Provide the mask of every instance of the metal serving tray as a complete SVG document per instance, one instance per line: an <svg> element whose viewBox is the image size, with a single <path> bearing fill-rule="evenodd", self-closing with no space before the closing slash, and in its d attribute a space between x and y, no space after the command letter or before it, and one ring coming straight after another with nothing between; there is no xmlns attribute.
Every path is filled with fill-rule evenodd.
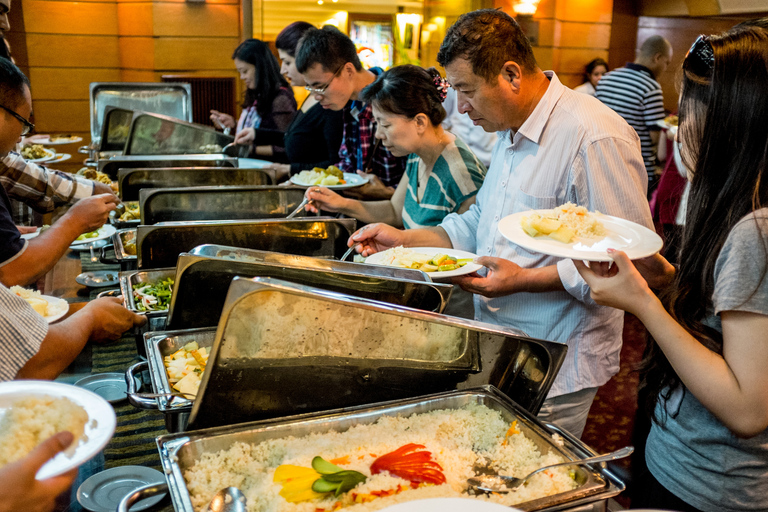
<svg viewBox="0 0 768 512"><path fill-rule="evenodd" d="M272 185L271 175L265 171L258 169L223 167L200 167L166 168L146 168L122 169L118 171L118 177L119 195L123 201L139 201L139 190L144 189L209 186L249 186Z"/></svg>
<svg viewBox="0 0 768 512"><path fill-rule="evenodd" d="M138 110L166 115L192 122L192 112L191 85L186 83L132 83L110 82L92 82L89 88L90 93L91 131L91 140L98 145L101 137L105 110L109 106L130 110Z"/></svg>
<svg viewBox="0 0 768 512"><path fill-rule="evenodd" d="M122 271L135 270L137 267L137 257L134 251L133 255L125 249L130 242L134 242L134 247L139 248L135 243L137 234L137 228L125 228L119 229L112 235L111 239L112 243L101 247L100 252L100 262L106 264L119 264ZM111 258L106 253L112 249L115 257Z"/></svg>
<svg viewBox="0 0 768 512"><path fill-rule="evenodd" d="M409 269L395 269L403 272L390 272L390 268L263 251L247 250L230 247L205 245L194 249L191 254L182 253L177 262L175 284L168 316L167 329L172 330L217 326L220 318L230 282L235 276L250 277L272 277L333 291L434 312L443 312L452 291L452 285L431 283L425 272ZM212 256L200 255L205 252L216 253Z"/></svg>
<svg viewBox="0 0 768 512"><path fill-rule="evenodd" d="M500 412L506 422L517 421L517 427L544 453L554 452L571 460L597 455L594 451L573 437L561 431L562 445L552 436L554 431L491 385L480 388L449 392L317 414L309 414L276 420L255 422L232 426L212 428L195 432L164 435L157 438L158 449L174 507L179 512L193 512L193 508L183 474L206 454L228 449L235 443L256 443L289 436L299 437L332 431L343 432L356 425L370 424L385 416L407 416L443 409L459 409L472 404L479 404ZM516 508L528 511L540 510L550 512L558 510L605 511L607 499L624 491L625 484L609 471L598 464L587 466L574 466L575 478L580 486L570 491L515 505Z"/></svg>
<svg viewBox="0 0 768 512"><path fill-rule="evenodd" d="M198 187L144 189L139 192L141 224L150 225L162 222L225 220L284 218L299 206L304 198L305 190L300 188L277 186L206 186ZM306 212L302 211L297 216L305 216Z"/></svg>
<svg viewBox="0 0 768 512"><path fill-rule="evenodd" d="M124 305L128 309L137 313L141 313L135 302L133 291L136 287L168 278L175 278L175 268L168 268L149 271L135 271L119 272L119 282ZM144 313L148 320L145 325L134 328L135 339L139 356L146 357L146 353L144 341L144 333L149 331L164 330L167 322L168 310L150 311Z"/></svg>
<svg viewBox="0 0 768 512"><path fill-rule="evenodd" d="M449 389L461 382L497 383L533 412L538 410L561 365L567 349L564 344L531 339L519 331L360 298L270 278L236 278L230 286L214 344L190 418L191 429L387 400ZM464 364L446 363L444 352L470 354L480 344L490 359L476 375L468 375ZM327 352L344 346L344 357ZM390 349L385 360L372 355ZM427 361L428 357L439 357L441 362ZM252 361L256 356L260 361L257 366ZM289 350L287 339L294 343ZM393 355L395 348L404 351Z"/></svg>
<svg viewBox="0 0 768 512"><path fill-rule="evenodd" d="M347 241L355 229L356 223L355 219L342 219L314 217L302 219L279 219L240 221L213 221L162 223L149 226L141 225L137 227L137 238L138 268L143 269L159 268L175 266L179 253L188 252L201 244L216 244L324 258L340 257L347 249Z"/></svg>
<svg viewBox="0 0 768 512"><path fill-rule="evenodd" d="M178 117L147 112L136 112L133 116L129 133L123 152L126 155L173 155L222 153L222 149L234 141L234 137L217 131L211 127L182 120Z"/></svg>
<svg viewBox="0 0 768 512"><path fill-rule="evenodd" d="M210 155L143 155L113 156L107 159L98 159L98 170L108 175L116 180L120 169L142 168L195 167L238 167L238 159L218 154Z"/></svg>

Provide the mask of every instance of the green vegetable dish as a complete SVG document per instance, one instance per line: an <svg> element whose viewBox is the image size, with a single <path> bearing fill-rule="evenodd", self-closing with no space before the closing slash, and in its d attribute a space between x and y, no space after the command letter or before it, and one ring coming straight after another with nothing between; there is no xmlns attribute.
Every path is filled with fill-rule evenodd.
<svg viewBox="0 0 768 512"><path fill-rule="evenodd" d="M97 237L99 236L99 231L97 230L95 231L94 231L82 234L75 240L77 241L82 241Z"/></svg>
<svg viewBox="0 0 768 512"><path fill-rule="evenodd" d="M138 311L163 311L169 308L174 282L173 278L167 278L154 283L147 283L134 286L133 293L135 306Z"/></svg>

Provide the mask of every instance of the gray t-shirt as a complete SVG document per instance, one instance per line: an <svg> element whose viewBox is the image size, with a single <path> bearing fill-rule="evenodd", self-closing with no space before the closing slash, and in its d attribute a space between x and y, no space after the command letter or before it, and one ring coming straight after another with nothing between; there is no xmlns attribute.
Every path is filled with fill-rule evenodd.
<svg viewBox="0 0 768 512"><path fill-rule="evenodd" d="M738 438L706 409L689 391L678 388L666 403L658 405L657 414L664 421L661 426L654 423L646 446L646 462L653 476L667 489L684 501L705 512L768 511L768 429L749 439ZM722 332L719 314L723 311L742 311L768 315L768 285L766 247L768 243L768 209L762 209L740 220L730 233L717 259L714 275L713 311L708 311L704 323ZM664 406L668 412L676 415L664 414Z"/></svg>

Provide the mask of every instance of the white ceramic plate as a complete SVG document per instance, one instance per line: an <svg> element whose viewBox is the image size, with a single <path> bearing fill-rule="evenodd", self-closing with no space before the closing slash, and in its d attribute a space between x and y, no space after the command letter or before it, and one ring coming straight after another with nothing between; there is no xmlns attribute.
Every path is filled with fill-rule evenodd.
<svg viewBox="0 0 768 512"><path fill-rule="evenodd" d="M52 141L50 135L46 134L40 134L25 138L25 143L30 143L48 145L59 145L70 144L80 142L83 140L82 137L76 136L66 138L62 138L56 139Z"/></svg>
<svg viewBox="0 0 768 512"><path fill-rule="evenodd" d="M298 180L298 175L291 176L290 181L294 184L298 186L307 188L315 186L324 187L333 190L340 190L354 188L364 185L368 180L356 174L343 172L343 175L346 182L345 184L335 185L314 185L305 183Z"/></svg>
<svg viewBox="0 0 768 512"><path fill-rule="evenodd" d="M532 237L521 228L521 220L523 216L530 215L533 211L525 211L508 216L500 220L498 228L500 233L511 242L531 251L558 257L589 261L612 261L606 251L610 248L626 252L630 259L637 259L653 255L662 248L663 241L655 232L636 223L616 217L600 214L599 219L605 228L607 234L603 237L593 238L586 238L567 244L556 241L546 236ZM553 210L536 210L535 212L543 215L551 213Z"/></svg>
<svg viewBox="0 0 768 512"><path fill-rule="evenodd" d="M47 162L48 165L52 165L69 160L71 158L71 154L65 153L57 153L54 158Z"/></svg>
<svg viewBox="0 0 768 512"><path fill-rule="evenodd" d="M80 274L75 278L76 282L84 286L95 288L119 285L118 271L104 270L102 271L85 272Z"/></svg>
<svg viewBox="0 0 768 512"><path fill-rule="evenodd" d="M88 243L84 243L76 245L70 245L69 248L74 251L90 251L91 244L95 250L99 249L109 243L109 240L105 239L101 239L94 242ZM95 252L97 255L98 253L96 250Z"/></svg>
<svg viewBox="0 0 768 512"><path fill-rule="evenodd" d="M46 156L40 158L34 159L28 159L25 161L32 163L42 163L47 162L55 158L57 153L53 150L45 148L43 148L46 153Z"/></svg>
<svg viewBox="0 0 768 512"><path fill-rule="evenodd" d="M116 424L116 418L113 407L102 398L91 392L68 384L49 381L19 380L0 383L0 412L4 413L17 400L37 395L45 395L55 397L65 397L83 408L88 415L89 421L85 427L85 435L88 440L81 441L70 458L62 452L46 463L37 471L36 479L43 480L64 473L79 466L101 451L112 437Z"/></svg>
<svg viewBox="0 0 768 512"><path fill-rule="evenodd" d="M404 502L382 509L391 512L498 512L521 512L519 509L513 508L490 502L478 499L464 498L431 498Z"/></svg>
<svg viewBox="0 0 768 512"><path fill-rule="evenodd" d="M30 233L22 234L20 235L22 239L28 240L34 238L38 236L40 232L38 227L38 230L34 232Z"/></svg>
<svg viewBox="0 0 768 512"><path fill-rule="evenodd" d="M116 232L116 228L112 225L108 224L104 224L98 231L98 236L91 238L87 238L83 240L76 240L72 242L71 246L75 246L92 243L97 241L106 239Z"/></svg>
<svg viewBox="0 0 768 512"><path fill-rule="evenodd" d="M105 470L92 476L84 481L78 489L77 494L77 500L86 509L95 512L115 512L122 498L142 487L157 483L165 483L165 478L162 473L154 469L142 466L122 466ZM165 493L142 500L129 508L131 512L141 511L149 508L162 500Z"/></svg>
<svg viewBox="0 0 768 512"><path fill-rule="evenodd" d="M69 303L60 298L46 295L41 295L41 298L45 300L49 303L48 310L48 314L44 317L48 322L50 324L60 319L67 314L69 307Z"/></svg>
<svg viewBox="0 0 768 512"><path fill-rule="evenodd" d="M471 253L455 249L440 248L434 247L409 247L408 249L420 254L424 254L431 257L438 254L445 254L459 259L476 258L478 255ZM482 265L473 262L469 262L464 266L456 270L440 272L429 272L428 274L432 280L439 280L469 274L482 268ZM365 263L379 265L386 265L383 261L389 257L385 250L365 258Z"/></svg>

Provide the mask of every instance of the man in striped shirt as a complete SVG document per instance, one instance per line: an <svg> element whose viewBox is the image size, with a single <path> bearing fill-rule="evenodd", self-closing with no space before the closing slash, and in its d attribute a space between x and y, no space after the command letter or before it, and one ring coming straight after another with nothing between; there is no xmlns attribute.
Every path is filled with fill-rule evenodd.
<svg viewBox="0 0 768 512"><path fill-rule="evenodd" d="M641 45L635 61L605 74L598 83L595 96L625 119L635 130L640 138L643 158L649 181L648 194L652 192L657 182L657 149L660 133L658 122L665 118L662 90L655 78L666 70L672 58L672 47L666 39L660 36L652 36Z"/></svg>

